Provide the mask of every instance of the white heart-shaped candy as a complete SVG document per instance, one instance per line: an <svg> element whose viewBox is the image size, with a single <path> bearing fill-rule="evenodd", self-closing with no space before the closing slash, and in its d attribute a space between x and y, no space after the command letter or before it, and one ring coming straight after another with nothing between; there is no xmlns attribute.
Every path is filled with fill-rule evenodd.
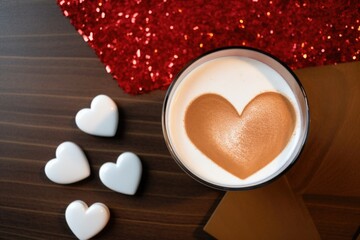
<svg viewBox="0 0 360 240"><path fill-rule="evenodd" d="M56 150L56 158L48 161L45 167L45 173L48 178L52 181L56 183L63 184L68 184L76 182L86 178L90 175L90 167L87 159L84 153L79 146L72 142L64 142L58 146Z"/></svg>
<svg viewBox="0 0 360 240"><path fill-rule="evenodd" d="M94 236L98 233L105 227L109 220L110 216L110 212L107 206L102 203L95 203L88 208L87 204L80 200L76 200L69 204L65 211L65 215L66 221L71 230L77 238L82 239L88 239Z"/></svg>
<svg viewBox="0 0 360 240"><path fill-rule="evenodd" d="M79 111L76 115L75 121L80 130L86 133L93 135L107 137L111 137L115 135L117 130L118 122L118 109L116 103L109 97L105 95L98 95L92 100L90 108L85 108Z"/></svg>
<svg viewBox="0 0 360 240"><path fill-rule="evenodd" d="M135 194L137 189L140 182L142 171L142 166L141 162L139 158L136 154L129 152L125 152L120 155L117 160L116 164L108 162L102 165L99 172L100 178L103 184L112 190L125 194L131 195Z"/></svg>

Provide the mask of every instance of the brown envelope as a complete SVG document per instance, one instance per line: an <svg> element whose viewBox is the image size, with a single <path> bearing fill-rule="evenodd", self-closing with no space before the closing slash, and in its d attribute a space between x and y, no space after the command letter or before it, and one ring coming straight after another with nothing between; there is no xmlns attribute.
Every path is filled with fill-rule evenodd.
<svg viewBox="0 0 360 240"><path fill-rule="evenodd" d="M360 146L359 136L360 130L359 118L360 100L360 62L355 62L331 66L317 67L298 70L296 72L305 89L309 100L311 124L308 140L298 161L292 169L284 176L272 183L254 190L234 192L227 192L204 228L205 231L218 239L320 239L319 234L305 205L302 196L323 196L322 201L326 201L327 197L331 200L332 196L347 198L360 198L360 189L355 187L360 185L360 178L357 171L360 167L360 156L359 152ZM348 226L350 232L346 234L352 236L356 231L359 208L354 208L354 214L348 214L348 223L341 221L342 226ZM326 222L338 222L337 216L335 215ZM331 230L331 224L326 228Z"/></svg>
<svg viewBox="0 0 360 240"><path fill-rule="evenodd" d="M320 238L308 212L302 202L292 191L285 177L283 177L268 185L252 190L236 192L227 192L214 212L204 229L207 232L218 239L224 240L231 239L247 240L256 239L297 240L303 240L320 239Z"/></svg>

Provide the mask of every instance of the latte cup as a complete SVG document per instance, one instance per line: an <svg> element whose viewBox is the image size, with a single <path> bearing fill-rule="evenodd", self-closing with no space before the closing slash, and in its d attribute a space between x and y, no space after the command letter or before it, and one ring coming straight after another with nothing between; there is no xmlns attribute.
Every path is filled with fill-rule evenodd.
<svg viewBox="0 0 360 240"><path fill-rule="evenodd" d="M273 180L281 175L293 165L299 157L307 138L309 127L309 109L305 92L301 84L291 69L271 55L257 49L241 47L227 47L208 52L193 61L178 74L167 91L164 101L162 115L162 128L166 144L172 156L178 165L194 179L207 186L222 190L238 190L258 187Z"/></svg>

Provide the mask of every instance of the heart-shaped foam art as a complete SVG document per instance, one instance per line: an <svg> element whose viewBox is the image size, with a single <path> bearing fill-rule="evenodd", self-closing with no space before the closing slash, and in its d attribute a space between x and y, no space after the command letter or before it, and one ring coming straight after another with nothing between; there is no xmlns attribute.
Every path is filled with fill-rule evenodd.
<svg viewBox="0 0 360 240"><path fill-rule="evenodd" d="M289 100L281 94L272 92L266 92L257 96L249 102L240 115L230 102L221 96L214 94L204 94L194 100L187 109L185 116L185 126L187 134L197 148L218 165L232 174L242 179L247 178L267 165L280 154L287 144L293 134L296 121L295 111Z"/></svg>
<svg viewBox="0 0 360 240"><path fill-rule="evenodd" d="M110 217L110 212L107 206L102 203L95 203L89 207L88 207L86 203L80 200L76 200L69 204L65 211L65 215L66 221L69 227L74 234L78 239L88 239L94 236L100 232L104 228L108 222Z"/></svg>
<svg viewBox="0 0 360 240"><path fill-rule="evenodd" d="M45 173L48 178L52 181L56 183L63 184L68 184L76 182L86 178L90 175L90 168L89 163L84 153L79 146L72 142L64 142L58 146L56 150L56 158L48 161L45 167Z"/></svg>
<svg viewBox="0 0 360 240"><path fill-rule="evenodd" d="M75 121L78 127L84 132L93 135L106 137L110 137L115 136L118 125L118 111L116 103L109 97L105 95L98 95L92 100L90 108L86 108L79 111L76 116Z"/></svg>
<svg viewBox="0 0 360 240"><path fill-rule="evenodd" d="M100 180L101 180L103 184L112 190L121 193L129 195L133 195L136 193L138 186L140 182L142 171L142 166L141 161L137 155L133 153L129 152L125 152L120 155L117 160L116 164L109 162L102 165L99 171Z"/></svg>

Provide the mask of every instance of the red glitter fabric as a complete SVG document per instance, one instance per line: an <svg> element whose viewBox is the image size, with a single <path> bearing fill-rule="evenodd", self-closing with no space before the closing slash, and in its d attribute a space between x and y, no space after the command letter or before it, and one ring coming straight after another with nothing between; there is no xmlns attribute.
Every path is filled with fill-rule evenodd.
<svg viewBox="0 0 360 240"><path fill-rule="evenodd" d="M256 0L249 1L227 0L123 0L57 0L58 5L84 39L95 51L97 55L104 64L106 69L117 81L119 85L126 93L137 94L157 89L166 89L176 75L189 61L210 50L221 47L230 46L245 46L257 48L270 53L284 62L294 69L320 65L354 61L358 61L360 56L360 19L359 14L360 4L358 0L344 1L340 0L316 1L272 0L268 1Z"/></svg>

